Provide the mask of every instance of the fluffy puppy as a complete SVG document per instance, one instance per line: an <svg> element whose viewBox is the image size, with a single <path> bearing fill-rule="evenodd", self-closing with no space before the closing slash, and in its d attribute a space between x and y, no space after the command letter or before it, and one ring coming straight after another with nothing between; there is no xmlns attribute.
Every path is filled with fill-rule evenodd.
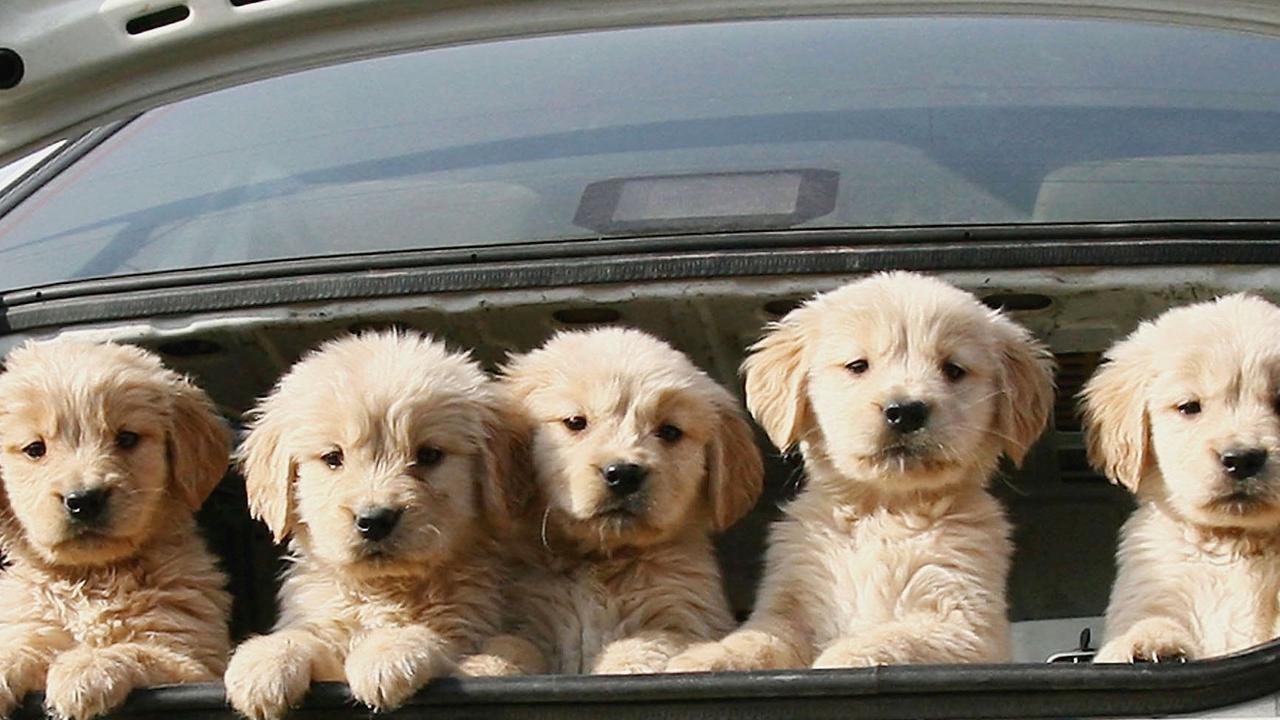
<svg viewBox="0 0 1280 720"><path fill-rule="evenodd" d="M764 579L753 614L742 628L720 642L695 647L673 660L668 671L870 666L883 664L1000 661L1009 657L1005 586L1011 556L1010 529L999 503L984 490L1002 452L1017 464L1045 427L1053 398L1051 357L1024 329L981 305L974 297L935 279L908 273L880 274L814 298L773 325L744 363L748 406L779 449L800 447L809 481L771 532Z"/></svg>
<svg viewBox="0 0 1280 720"><path fill-rule="evenodd" d="M426 336L387 332L330 341L298 362L254 411L252 425L239 453L252 514L265 522L278 542L290 536L291 562L280 593L280 617L274 632L245 641L235 652L225 678L227 696L236 709L250 718L279 718L301 701L312 681L346 681L357 700L377 710L395 709L432 678L450 672L459 653L475 652L477 640L495 634L500 615L494 533L513 513L513 436L505 429L503 403L479 365Z"/></svg>
<svg viewBox="0 0 1280 720"><path fill-rule="evenodd" d="M0 717L8 716L26 692L44 690L47 709L55 717L77 719L95 717L120 705L133 688L151 685L216 680L224 669L229 648L228 622L231 600L224 588L227 581L196 531L193 515L227 471L230 433L204 393L146 351L129 346L58 340L29 343L9 354L0 382L0 547L10 564L0 575Z"/></svg>
<svg viewBox="0 0 1280 720"><path fill-rule="evenodd" d="M505 372L505 384L523 408L529 423L538 497L513 546L523 553L509 591L514 634L491 642L486 655L470 659L463 668L475 675L533 672L624 674L662 671L670 657L691 643L723 636L733 625L709 535L730 526L753 507L762 489L762 462L749 425L736 400L673 347L638 330L612 328L558 334L541 348L512 360Z"/></svg>
<svg viewBox="0 0 1280 720"><path fill-rule="evenodd" d="M1106 641L1095 659L1101 662L1155 661L1199 658L1233 652L1276 637L1280 588L1280 343L1280 308L1253 296L1235 295L1169 311L1112 347L1082 393L1087 448L1091 462L1115 482L1125 485L1137 495L1138 508L1123 527L1117 554L1118 573L1106 615Z"/></svg>

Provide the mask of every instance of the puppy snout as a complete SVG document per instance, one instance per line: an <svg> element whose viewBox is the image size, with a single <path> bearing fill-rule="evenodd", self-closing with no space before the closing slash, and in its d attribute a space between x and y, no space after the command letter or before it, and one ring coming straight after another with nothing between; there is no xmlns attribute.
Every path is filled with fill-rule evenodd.
<svg viewBox="0 0 1280 720"><path fill-rule="evenodd" d="M626 496L635 493L641 486L647 475L648 471L645 467L634 463L616 462L602 468L601 473L609 490L615 495Z"/></svg>
<svg viewBox="0 0 1280 720"><path fill-rule="evenodd" d="M106 489L100 488L77 490L63 495L63 505L69 517L78 522L92 522L101 516L106 507L108 493Z"/></svg>
<svg viewBox="0 0 1280 720"><path fill-rule="evenodd" d="M884 406L883 410L884 418L890 429L898 433L907 434L921 429L927 422L931 410L925 402L914 400L896 400Z"/></svg>
<svg viewBox="0 0 1280 720"><path fill-rule="evenodd" d="M1254 476L1262 470L1266 463L1268 455L1266 449L1256 448L1231 448L1221 453L1220 460L1223 467L1229 476L1236 480L1244 480Z"/></svg>
<svg viewBox="0 0 1280 720"><path fill-rule="evenodd" d="M385 507L366 509L355 517L355 527L363 539L372 542L377 542L383 540L391 534L398 522L403 510Z"/></svg>

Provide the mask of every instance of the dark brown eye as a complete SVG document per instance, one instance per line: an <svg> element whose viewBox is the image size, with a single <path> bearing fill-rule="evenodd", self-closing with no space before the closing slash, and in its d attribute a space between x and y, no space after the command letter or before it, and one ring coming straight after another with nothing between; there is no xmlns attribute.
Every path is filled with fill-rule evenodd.
<svg viewBox="0 0 1280 720"><path fill-rule="evenodd" d="M947 361L942 366L942 371L947 380L952 382L956 382L964 378L969 373L966 369L953 362Z"/></svg>
<svg viewBox="0 0 1280 720"><path fill-rule="evenodd" d="M663 441L672 443L681 439L684 434L683 430L676 426L671 424L664 424L657 429L656 435Z"/></svg>
<svg viewBox="0 0 1280 720"><path fill-rule="evenodd" d="M31 459L38 459L42 457L46 454L46 444L42 441L35 441L23 447L22 451Z"/></svg>
<svg viewBox="0 0 1280 720"><path fill-rule="evenodd" d="M336 470L342 467L344 458L342 451L340 449L327 452L321 456L321 460L332 470Z"/></svg>
<svg viewBox="0 0 1280 720"><path fill-rule="evenodd" d="M1183 416L1191 416L1198 415L1201 411L1201 404L1197 401L1189 401L1178 405L1177 409Z"/></svg>
<svg viewBox="0 0 1280 720"><path fill-rule="evenodd" d="M864 359L859 359L846 364L845 368L855 375L859 375L865 373L869 368L869 363Z"/></svg>
<svg viewBox="0 0 1280 720"><path fill-rule="evenodd" d="M444 455L443 451L437 448L428 446L422 446L417 450L415 459L418 466L423 467L429 467L433 466L441 461Z"/></svg>
<svg viewBox="0 0 1280 720"><path fill-rule="evenodd" d="M565 427L574 432L579 432L583 430L587 427L587 419L582 416L573 416L562 420Z"/></svg>
<svg viewBox="0 0 1280 720"><path fill-rule="evenodd" d="M123 449L132 449L137 445L140 439L139 434L129 431L120 431L115 438L115 443L118 448Z"/></svg>

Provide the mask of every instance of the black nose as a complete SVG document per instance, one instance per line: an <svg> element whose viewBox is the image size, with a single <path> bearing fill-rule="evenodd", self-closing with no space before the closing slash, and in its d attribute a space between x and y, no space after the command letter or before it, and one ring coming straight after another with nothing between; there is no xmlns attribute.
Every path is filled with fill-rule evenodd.
<svg viewBox="0 0 1280 720"><path fill-rule="evenodd" d="M92 489L88 490L79 490L66 494L63 498L63 504L69 516L76 521L85 522L91 522L100 516L105 508L107 499L107 492L103 489Z"/></svg>
<svg viewBox="0 0 1280 720"><path fill-rule="evenodd" d="M643 466L631 463L614 463L602 468L602 474L610 491L617 495L624 496L632 494L640 488L647 474L647 469Z"/></svg>
<svg viewBox="0 0 1280 720"><path fill-rule="evenodd" d="M1236 480L1244 480L1257 474L1265 465L1267 458L1267 451L1259 448L1231 448L1222 453L1220 457L1221 462L1228 475Z"/></svg>
<svg viewBox="0 0 1280 720"><path fill-rule="evenodd" d="M883 413L886 421L890 428L896 432L904 434L910 433L920 429L926 424L929 413L929 407L926 403L919 401L896 401L884 406Z"/></svg>
<svg viewBox="0 0 1280 720"><path fill-rule="evenodd" d="M402 510L387 508L378 508L364 511L355 518L355 526L363 539L373 542L382 541L392 532L401 516Z"/></svg>

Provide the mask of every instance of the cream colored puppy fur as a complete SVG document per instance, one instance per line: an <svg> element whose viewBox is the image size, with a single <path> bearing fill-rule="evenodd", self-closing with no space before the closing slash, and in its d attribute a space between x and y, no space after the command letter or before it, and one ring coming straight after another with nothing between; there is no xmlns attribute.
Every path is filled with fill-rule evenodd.
<svg viewBox="0 0 1280 720"><path fill-rule="evenodd" d="M883 664L1003 661L1010 656L1005 587L1011 552L1010 527L998 502L984 490L1002 452L1018 463L1045 427L1053 396L1051 357L1024 329L981 305L974 297L937 280L906 272L876 275L814 298L775 323L744 364L748 407L779 448L801 448L808 482L771 533L764 578L753 614L743 627L720 642L694 647L672 661L668 671L870 666ZM927 405L928 415L895 431L888 421L906 422L911 400Z"/></svg>
<svg viewBox="0 0 1280 720"><path fill-rule="evenodd" d="M296 364L258 408L240 454L252 513L266 523L278 541L290 536L291 563L280 593L280 617L274 632L245 641L235 652L225 678L227 696L237 710L252 718L279 718L301 701L312 681L346 681L357 700L379 711L398 707L429 680L452 671L455 659L498 631L500 573L494 543L495 528L512 515L512 444L497 388L472 360L418 334L380 333L329 341Z"/></svg>
<svg viewBox="0 0 1280 720"><path fill-rule="evenodd" d="M0 548L11 564L0 572L0 718L9 715L26 692L44 690L46 707L55 717L80 719L100 715L120 705L133 688L161 684L216 680L224 670L230 642L227 628L231 600L224 588L227 581L196 531L193 514L226 473L231 434L202 391L162 365L157 357L136 347L56 340L30 343L10 353L0 380Z"/></svg>
<svg viewBox="0 0 1280 720"><path fill-rule="evenodd" d="M1100 662L1194 659L1234 652L1280 635L1277 599L1280 594L1280 349L1280 308L1253 296L1235 295L1169 311L1114 346L1083 392L1085 427L1090 459L1105 475L1136 493L1139 508L1124 525L1117 554L1118 574L1106 615L1106 641L1095 659Z"/></svg>
<svg viewBox="0 0 1280 720"><path fill-rule="evenodd" d="M723 636L733 625L709 535L730 526L752 508L762 488L762 463L751 429L736 400L673 347L637 330L611 328L559 334L536 351L515 358L506 369L505 383L524 410L529 421L538 496L513 545L521 554L521 567L508 588L515 634L490 643L490 654L471 659L464 668L475 675L532 672L624 674L662 671L670 657L691 643Z"/></svg>

